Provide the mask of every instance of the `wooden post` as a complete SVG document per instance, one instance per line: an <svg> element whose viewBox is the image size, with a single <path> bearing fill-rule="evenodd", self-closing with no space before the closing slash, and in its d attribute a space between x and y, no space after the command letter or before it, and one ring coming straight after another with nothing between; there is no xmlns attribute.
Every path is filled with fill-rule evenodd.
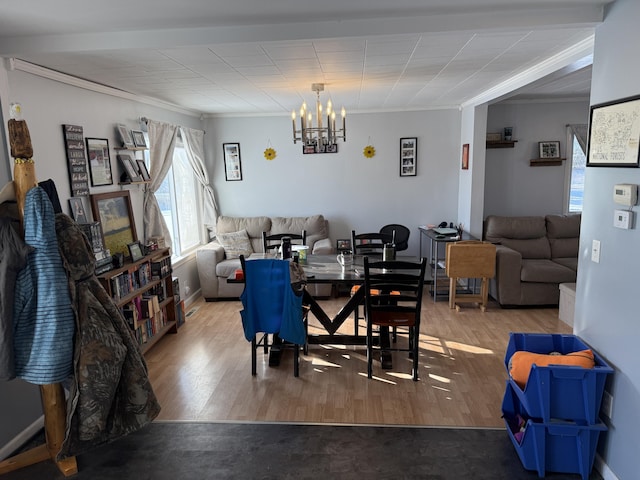
<svg viewBox="0 0 640 480"><path fill-rule="evenodd" d="M39 386L43 408L46 443L23 453L0 462L0 475L49 459L52 459L65 477L78 473L76 457L69 457L60 461L56 461L56 457L60 450L64 440L66 425L66 409L64 389L60 383ZM26 121L10 119L8 123L12 155L15 159L14 170L14 187L21 221L23 217L24 202L28 190L37 185L35 170L35 164L32 158L32 148Z"/></svg>

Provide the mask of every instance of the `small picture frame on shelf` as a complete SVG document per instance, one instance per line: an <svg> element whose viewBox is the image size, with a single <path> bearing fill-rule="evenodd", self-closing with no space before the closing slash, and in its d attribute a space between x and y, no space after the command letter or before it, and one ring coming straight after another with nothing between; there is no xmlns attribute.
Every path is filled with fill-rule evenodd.
<svg viewBox="0 0 640 480"><path fill-rule="evenodd" d="M351 239L338 239L336 242L336 250L339 252L351 250Z"/></svg>
<svg viewBox="0 0 640 480"><path fill-rule="evenodd" d="M88 223L88 221L82 199L81 197L69 197L69 203L71 211L72 217L77 223L82 224Z"/></svg>
<svg viewBox="0 0 640 480"><path fill-rule="evenodd" d="M151 179L145 161L141 159L136 160L140 174L140 175L143 181L150 181Z"/></svg>
<svg viewBox="0 0 640 480"><path fill-rule="evenodd" d="M132 130L131 133L135 147L147 148L146 147L146 143L144 135L145 134L141 131Z"/></svg>
<svg viewBox="0 0 640 480"><path fill-rule="evenodd" d="M132 261L135 262L143 258L144 256L141 246L139 242L135 242L128 244L128 248L131 258Z"/></svg>
<svg viewBox="0 0 640 480"><path fill-rule="evenodd" d="M544 142L539 142L539 158L545 159L549 159L560 158L560 141L546 141Z"/></svg>
<svg viewBox="0 0 640 480"><path fill-rule="evenodd" d="M129 148L134 148L135 144L130 130L126 126L122 124L117 124L117 129L122 143L124 147Z"/></svg>
<svg viewBox="0 0 640 480"><path fill-rule="evenodd" d="M128 182L134 182L141 181L141 178L139 174L131 156L127 154L118 154L117 157L121 163L124 169Z"/></svg>

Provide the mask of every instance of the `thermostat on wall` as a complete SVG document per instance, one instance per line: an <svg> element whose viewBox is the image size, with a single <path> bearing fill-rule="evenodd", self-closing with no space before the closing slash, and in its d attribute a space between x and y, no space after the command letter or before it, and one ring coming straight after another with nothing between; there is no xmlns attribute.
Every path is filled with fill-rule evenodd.
<svg viewBox="0 0 640 480"><path fill-rule="evenodd" d="M628 206L632 206L636 205L637 201L638 185L634 184L615 184L614 187L613 196L614 202L623 205Z"/></svg>

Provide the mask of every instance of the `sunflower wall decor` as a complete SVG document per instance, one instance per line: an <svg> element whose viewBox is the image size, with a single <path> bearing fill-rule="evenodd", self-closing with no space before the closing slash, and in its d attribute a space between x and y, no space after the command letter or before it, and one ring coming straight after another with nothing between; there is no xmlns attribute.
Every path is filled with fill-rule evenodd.
<svg viewBox="0 0 640 480"><path fill-rule="evenodd" d="M364 147L363 151L363 155L367 158L371 158L375 156L375 149L372 145L368 145Z"/></svg>
<svg viewBox="0 0 640 480"><path fill-rule="evenodd" d="M277 155L276 151L272 147L270 140L268 141L268 145L267 147L263 153L265 159L269 161L275 159Z"/></svg>

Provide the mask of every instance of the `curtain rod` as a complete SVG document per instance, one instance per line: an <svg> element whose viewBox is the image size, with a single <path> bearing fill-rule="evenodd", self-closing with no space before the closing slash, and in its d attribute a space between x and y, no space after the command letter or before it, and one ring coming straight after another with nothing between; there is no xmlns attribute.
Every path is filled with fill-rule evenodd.
<svg viewBox="0 0 640 480"><path fill-rule="evenodd" d="M146 117L141 117L140 116L139 121L145 123L143 124L148 125L148 123L149 119ZM206 131L202 130L204 135L205 133L206 135Z"/></svg>

